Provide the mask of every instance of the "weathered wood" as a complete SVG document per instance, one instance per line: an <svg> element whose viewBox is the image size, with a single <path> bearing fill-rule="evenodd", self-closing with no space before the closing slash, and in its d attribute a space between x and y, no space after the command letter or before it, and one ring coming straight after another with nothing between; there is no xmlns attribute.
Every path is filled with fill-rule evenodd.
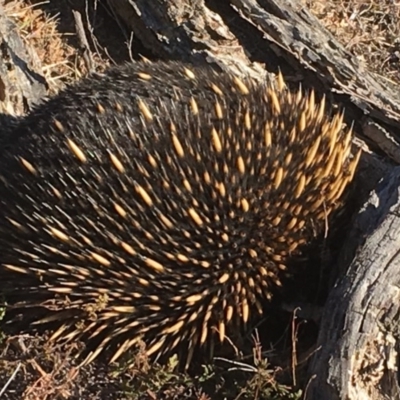
<svg viewBox="0 0 400 400"><path fill-rule="evenodd" d="M310 375L316 375L309 388L309 399L337 400L342 399L356 400L369 399L400 399L400 390L397 378L398 368L397 354L399 337L400 301L400 168L396 167L383 179L360 212L348 237L348 241L338 261L338 265L346 265L355 257L350 267L331 292L322 318L317 346L318 350L310 367Z"/></svg>
<svg viewBox="0 0 400 400"><path fill-rule="evenodd" d="M34 49L29 47L21 38L17 28L13 22L5 15L3 6L0 5L0 108L0 112L5 114L1 115L1 125L3 129L7 123L12 122L12 116L22 115L34 105L44 98L47 92L47 84L45 78L40 74L41 68L41 63Z"/></svg>
<svg viewBox="0 0 400 400"><path fill-rule="evenodd" d="M121 18L139 38L144 45L159 57L170 59L177 59L199 63L213 63L218 65L223 69L230 69L239 74L244 72L256 79L262 78L265 74L264 68L256 63L251 63L248 56L245 52L238 39L224 22L221 16L206 7L204 0L180 0L176 1L162 0L151 1L143 0L128 1L108 0L109 4Z"/></svg>

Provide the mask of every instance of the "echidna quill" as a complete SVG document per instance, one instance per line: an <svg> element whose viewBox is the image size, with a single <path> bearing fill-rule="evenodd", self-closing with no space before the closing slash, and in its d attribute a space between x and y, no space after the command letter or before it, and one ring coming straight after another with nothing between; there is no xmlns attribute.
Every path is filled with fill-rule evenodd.
<svg viewBox="0 0 400 400"><path fill-rule="evenodd" d="M262 84L217 71L210 67L197 67L176 62L135 62L82 80L34 109L3 142L0 149L0 278L10 273L21 277L13 282L13 294L29 304L52 298L61 307L50 317L57 326L51 339L75 340L81 337L97 343L83 362L90 362L106 349L111 350L111 362L143 339L149 356L166 355L183 343L189 350L189 359L194 347L205 344L214 334L223 341L227 326L245 324L250 314L261 310L261 301L270 298L286 272L287 261L324 229L327 217L340 206L343 193L353 178L359 157L351 155L352 132L342 128L343 115L326 112L324 100L317 104L313 93L293 93L286 88L282 76Z"/></svg>

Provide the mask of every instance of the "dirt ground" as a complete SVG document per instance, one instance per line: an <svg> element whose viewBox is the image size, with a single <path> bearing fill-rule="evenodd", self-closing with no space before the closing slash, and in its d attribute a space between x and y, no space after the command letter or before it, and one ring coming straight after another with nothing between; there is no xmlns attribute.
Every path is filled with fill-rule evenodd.
<svg viewBox="0 0 400 400"><path fill-rule="evenodd" d="M79 369L73 356L82 344L56 345L47 344L47 334L36 335L6 334L0 331L0 399L152 399L192 399L205 400L213 398L294 400L303 398L302 392L294 386L291 371L271 367L256 337L253 337L248 362L230 366L206 365L193 374L182 374L176 371L176 360L172 359L165 366L153 365L140 353L125 363L110 367L100 361ZM49 94L56 93L67 84L78 80L88 73L87 63L79 50L72 9L80 9L90 22L89 35L95 69L99 71L112 64L129 60L133 51L146 56L146 52L139 43L134 41L128 46L128 38L120 21L96 2L86 8L87 2L82 0L56 1L13 0L5 2L6 13L16 24L24 40L35 48L42 63L44 76L49 84ZM303 0L304 5L309 8L330 31L357 57L370 69L392 83L400 86L400 4L390 0L368 0L363 2L356 0ZM291 321L288 321L287 341L293 340ZM301 366L297 374L301 375Z"/></svg>

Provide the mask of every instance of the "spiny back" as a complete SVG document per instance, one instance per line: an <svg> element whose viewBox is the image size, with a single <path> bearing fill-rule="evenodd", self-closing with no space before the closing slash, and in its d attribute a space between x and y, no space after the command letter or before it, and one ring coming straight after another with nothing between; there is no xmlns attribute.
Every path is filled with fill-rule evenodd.
<svg viewBox="0 0 400 400"><path fill-rule="evenodd" d="M262 85L205 67L196 67L173 62L152 64L141 62L111 69L105 75L95 75L62 92L35 110L23 120L0 150L0 277L8 271L39 275L40 281L30 289L30 302L57 294L68 297L68 303L61 306L68 311L55 314L61 325L54 335L73 339L83 332L99 341L88 357L89 362L110 344L116 347L113 361L143 337L149 354L164 354L184 341L191 348L206 341L215 327L223 340L227 324L247 322L251 309L261 309L261 299L270 298L286 267L288 258L296 255L300 245L307 243L321 232L331 211L338 207L342 193L353 176L358 157L350 161L351 133L342 131L342 116L325 114L324 103L316 105L314 95L292 94L285 88L282 78ZM14 284L26 293L28 289L22 279ZM86 318L95 309L96 319Z"/></svg>

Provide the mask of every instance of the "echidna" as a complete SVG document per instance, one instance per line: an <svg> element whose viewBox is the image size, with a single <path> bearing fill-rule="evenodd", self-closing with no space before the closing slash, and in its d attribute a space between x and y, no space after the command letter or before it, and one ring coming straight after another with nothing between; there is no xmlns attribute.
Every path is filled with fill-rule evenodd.
<svg viewBox="0 0 400 400"><path fill-rule="evenodd" d="M94 75L65 90L30 113L0 145L0 276L6 282L7 273L21 273L32 277L13 280L13 295L31 304L46 299L54 300L50 309L57 309L48 319L59 324L52 337L72 340L83 336L97 343L84 362L90 362L106 348L113 349L111 362L143 338L149 355L169 353L183 342L191 352L195 346L204 344L216 331L222 341L227 325L247 323L251 311L261 310L261 301L270 298L285 272L287 261L324 229L329 215L338 208L344 190L353 177L359 156L351 157L351 131L342 129L343 115L325 111L324 99L317 105L314 93L292 92L286 88L282 76L262 84L203 66L195 66L174 62L137 62L112 68L104 74Z"/></svg>

